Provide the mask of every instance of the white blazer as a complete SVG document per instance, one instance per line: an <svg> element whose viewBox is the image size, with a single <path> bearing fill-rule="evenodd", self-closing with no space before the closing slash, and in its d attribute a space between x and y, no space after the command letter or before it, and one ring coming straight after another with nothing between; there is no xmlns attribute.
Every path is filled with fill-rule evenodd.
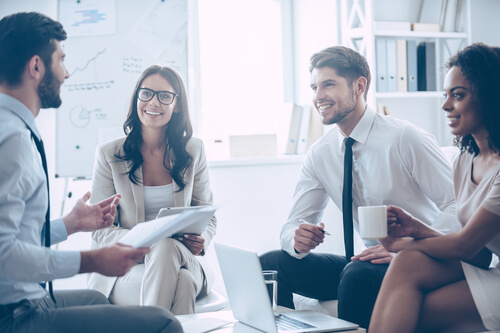
<svg viewBox="0 0 500 333"><path fill-rule="evenodd" d="M135 225L145 220L144 195L144 189L142 183L142 166L136 172L139 181L139 185L132 184L127 174L131 168L132 163L123 161L115 157L116 153L123 155L123 144L126 138L124 137L103 144L97 147L93 174L91 203L95 203L115 194L123 195L118 206L114 226L92 232L92 247L97 248L115 243ZM184 177L186 187L178 193L179 187L174 181L174 207L209 205L213 204L213 197L211 192L208 168L202 140L193 137L187 143L186 150L193 158L192 164L186 171ZM109 297L117 278L113 277L107 277L97 273L92 273L89 278L88 283L89 288L97 290ZM207 292L211 290L213 283L214 275L203 252L202 256L196 256L202 267L206 278ZM210 243L216 232L217 219L214 215L202 235L205 240L205 252Z"/></svg>

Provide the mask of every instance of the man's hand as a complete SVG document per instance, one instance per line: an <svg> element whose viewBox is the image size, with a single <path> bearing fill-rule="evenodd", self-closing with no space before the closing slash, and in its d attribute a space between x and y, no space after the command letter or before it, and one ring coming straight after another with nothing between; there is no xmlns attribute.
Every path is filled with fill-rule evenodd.
<svg viewBox="0 0 500 333"><path fill-rule="evenodd" d="M294 239L295 243L294 245L295 251L299 253L303 253L308 252L315 248L324 241L325 235L323 232L324 224L321 222L319 226L317 225L306 223L300 224L298 229L296 229Z"/></svg>
<svg viewBox="0 0 500 333"><path fill-rule="evenodd" d="M176 238L180 241L195 255L198 255L203 251L204 247L204 239L202 236L194 234L184 234L183 237Z"/></svg>
<svg viewBox="0 0 500 333"><path fill-rule="evenodd" d="M393 257L393 254L389 252L381 245L377 245L363 251L362 253L352 257L351 261L359 260L362 261L369 261L373 264L386 264L390 263Z"/></svg>
<svg viewBox="0 0 500 333"><path fill-rule="evenodd" d="M150 252L150 248L141 248L135 249L129 246L120 244L116 244L109 247L105 247L95 250L81 252L81 258L80 273L96 272L106 276L123 276L135 265L142 260L145 255Z"/></svg>
<svg viewBox="0 0 500 333"><path fill-rule="evenodd" d="M121 195L114 195L94 205L89 205L86 203L89 199L91 195L88 191L82 198L78 200L71 212L63 218L63 220L69 235L77 232L86 231L92 231L108 227L113 224L116 211Z"/></svg>

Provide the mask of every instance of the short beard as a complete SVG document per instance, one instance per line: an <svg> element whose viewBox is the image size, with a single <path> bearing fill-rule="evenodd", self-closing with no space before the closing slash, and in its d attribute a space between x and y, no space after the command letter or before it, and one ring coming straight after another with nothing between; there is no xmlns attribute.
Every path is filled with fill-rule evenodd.
<svg viewBox="0 0 500 333"><path fill-rule="evenodd" d="M353 89L349 89L350 97L350 98L347 102L347 104L339 105L339 111L337 115L333 118L331 119L323 119L323 124L325 125L329 125L336 124L340 122L346 117L353 112L354 112L356 102L355 101L355 97L356 99Z"/></svg>
<svg viewBox="0 0 500 333"><path fill-rule="evenodd" d="M38 93L40 100L41 108L58 108L62 103L59 93L60 85L49 66L43 78L38 87Z"/></svg>

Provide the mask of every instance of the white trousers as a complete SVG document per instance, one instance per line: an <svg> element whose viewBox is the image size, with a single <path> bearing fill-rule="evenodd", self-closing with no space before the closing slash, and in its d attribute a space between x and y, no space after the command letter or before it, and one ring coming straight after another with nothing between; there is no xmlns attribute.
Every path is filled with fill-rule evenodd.
<svg viewBox="0 0 500 333"><path fill-rule="evenodd" d="M205 280L203 270L200 264L196 258L187 247L177 240L172 238L167 238L156 243L151 247L151 251L144 257L144 272L142 276L137 276L137 272L141 272L141 270L132 270L122 277L118 278L114 288L110 296L111 300L120 298L121 299L127 298L126 293L134 294L130 288L140 288L140 296L138 302L141 305L153 305L160 306L169 310L175 315L194 313L196 298L202 291L205 284Z"/></svg>

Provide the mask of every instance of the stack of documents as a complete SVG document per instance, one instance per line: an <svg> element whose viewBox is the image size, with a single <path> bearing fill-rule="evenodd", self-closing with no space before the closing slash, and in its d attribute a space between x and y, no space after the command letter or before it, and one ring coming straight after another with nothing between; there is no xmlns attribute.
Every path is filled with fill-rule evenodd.
<svg viewBox="0 0 500 333"><path fill-rule="evenodd" d="M122 244L131 246L134 248L147 247L164 238L170 237L177 234L201 234L205 229L215 212L216 207L212 206L207 206L199 209L186 210L179 214L161 217L157 219L140 223L135 226L124 236L118 241Z"/></svg>

